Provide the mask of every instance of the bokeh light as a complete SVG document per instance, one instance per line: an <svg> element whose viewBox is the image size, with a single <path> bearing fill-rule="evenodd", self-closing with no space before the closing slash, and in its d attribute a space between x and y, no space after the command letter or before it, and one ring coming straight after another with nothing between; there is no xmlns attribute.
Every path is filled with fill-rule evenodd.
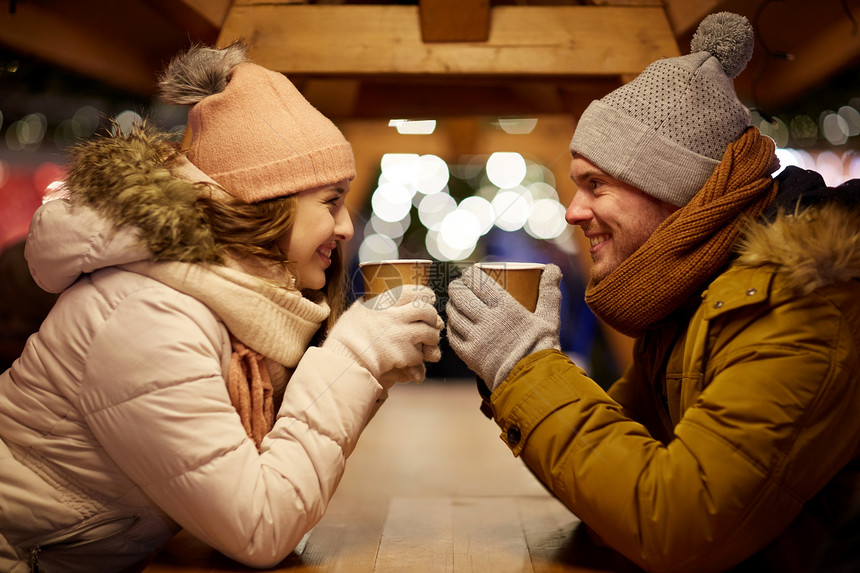
<svg viewBox="0 0 860 573"><path fill-rule="evenodd" d="M364 262L377 260L398 259L398 245L389 237L377 234L371 234L364 238L358 250L358 256L359 262Z"/></svg>
<svg viewBox="0 0 860 573"><path fill-rule="evenodd" d="M397 221L385 221L373 212L368 222L371 232L387 236L395 240L395 241L403 236L411 223L411 217L409 213L404 217Z"/></svg>
<svg viewBox="0 0 860 573"><path fill-rule="evenodd" d="M129 134L133 126L142 123L142 118L139 114L131 110L125 110L116 115L114 120L117 124L123 134Z"/></svg>
<svg viewBox="0 0 860 573"><path fill-rule="evenodd" d="M471 256L474 251L474 248L459 249L449 244L443 235L435 231L429 231L426 236L425 241L425 246L429 254L434 258L441 261L454 261L463 260Z"/></svg>
<svg viewBox="0 0 860 573"><path fill-rule="evenodd" d="M514 189L500 190L496 195L492 201L492 206L496 215L495 225L501 229L507 231L516 231L522 228L530 216L532 204L532 200L531 195L525 187L518 187Z"/></svg>
<svg viewBox="0 0 860 573"><path fill-rule="evenodd" d="M526 176L527 168L525 160L521 154L513 152L496 152L491 154L486 164L486 171L488 179L495 185L502 189L509 189L518 186Z"/></svg>
<svg viewBox="0 0 860 573"><path fill-rule="evenodd" d="M418 160L419 167L415 183L415 186L418 191L426 195L437 193L446 188L450 177L450 172L447 163L438 156L429 154L420 156Z"/></svg>
<svg viewBox="0 0 860 573"><path fill-rule="evenodd" d="M767 120L762 118L758 125L759 131L764 135L773 139L777 147L785 147L788 145L790 138L789 128L781 118L774 118L773 122Z"/></svg>
<svg viewBox="0 0 860 573"><path fill-rule="evenodd" d="M47 119L45 115L41 113L31 113L18 120L11 123L7 129L6 134L6 143L8 148L13 151L24 151L33 152L38 150L46 134L47 128Z"/></svg>
<svg viewBox="0 0 860 573"><path fill-rule="evenodd" d="M396 183L383 183L374 191L371 197L371 203L373 211L379 218L385 221L392 222L399 221L407 216L412 206L412 197L413 193L404 185Z"/></svg>
<svg viewBox="0 0 860 573"><path fill-rule="evenodd" d="M803 147L814 145L818 136L818 127L815 121L807 115L799 115L792 118L789 124L790 134L797 145Z"/></svg>
<svg viewBox="0 0 860 573"><path fill-rule="evenodd" d="M848 128L848 133L849 137L857 136L860 132L860 112L852 106L841 106L838 111L839 116L844 120Z"/></svg>
<svg viewBox="0 0 860 573"><path fill-rule="evenodd" d="M428 135L434 133L436 126L436 120L417 120L393 119L389 121L389 126L395 127L398 133L406 135Z"/></svg>
<svg viewBox="0 0 860 573"><path fill-rule="evenodd" d="M561 235L567 225L564 217L565 213L565 209L557 200L549 199L539 199L534 204L530 214L524 226L525 231L531 236L537 239L553 239Z"/></svg>
<svg viewBox="0 0 860 573"><path fill-rule="evenodd" d="M480 235L485 235L492 227L495 220L495 213L491 203L484 198L476 195L465 198L458 206L458 209L470 212L475 217L479 224Z"/></svg>
<svg viewBox="0 0 860 573"><path fill-rule="evenodd" d="M783 148L776 148L775 153L780 163L780 168L772 175L776 176L786 168L791 165L792 166L802 167L801 163L802 161L795 152L795 150Z"/></svg>
<svg viewBox="0 0 860 573"><path fill-rule="evenodd" d="M418 213L420 222L429 230L438 231L444 218L457 207L456 202L448 193L438 193L424 196L418 206Z"/></svg>
<svg viewBox="0 0 860 573"><path fill-rule="evenodd" d="M382 175L388 181L405 185L412 185L414 178L414 174L420 171L421 167L419 154L393 153L385 153L381 160L381 165Z"/></svg>
<svg viewBox="0 0 860 573"><path fill-rule="evenodd" d="M843 145L847 142L849 135L849 128L848 124L844 118L835 112L829 110L822 113L820 124L820 131L827 141L832 145L839 146Z"/></svg>
<svg viewBox="0 0 860 573"><path fill-rule="evenodd" d="M500 128L507 133L516 135L521 134L529 134L534 130L538 122L537 118L499 118L498 123Z"/></svg>
<svg viewBox="0 0 860 573"><path fill-rule="evenodd" d="M528 185L528 191L535 200L544 199L551 199L556 201L560 200L558 194L554 186L543 182L539 181Z"/></svg>
<svg viewBox="0 0 860 573"><path fill-rule="evenodd" d="M837 154L831 151L824 151L817 156L815 163L816 169L822 177L828 186L838 186L844 179L844 172L842 160Z"/></svg>
<svg viewBox="0 0 860 573"><path fill-rule="evenodd" d="M860 178L860 157L856 154L852 154L848 163L846 171L846 179Z"/></svg>
<svg viewBox="0 0 860 573"><path fill-rule="evenodd" d="M473 249L478 240L481 236L481 223L475 215L466 209L457 208L446 215L441 222L439 230L439 235L444 238L445 243L455 249L460 250Z"/></svg>

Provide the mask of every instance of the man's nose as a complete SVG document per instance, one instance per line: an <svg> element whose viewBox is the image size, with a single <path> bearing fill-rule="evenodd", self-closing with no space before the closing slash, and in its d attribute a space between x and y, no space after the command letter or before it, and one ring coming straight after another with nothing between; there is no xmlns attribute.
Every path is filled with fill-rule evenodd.
<svg viewBox="0 0 860 573"><path fill-rule="evenodd" d="M581 225L592 218L592 213L588 199L583 191L577 191L574 196L565 214L565 218L568 223L572 225Z"/></svg>

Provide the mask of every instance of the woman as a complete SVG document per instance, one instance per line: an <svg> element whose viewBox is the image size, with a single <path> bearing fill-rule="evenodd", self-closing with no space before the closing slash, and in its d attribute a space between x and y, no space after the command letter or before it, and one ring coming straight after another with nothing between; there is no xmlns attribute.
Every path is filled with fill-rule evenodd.
<svg viewBox="0 0 860 573"><path fill-rule="evenodd" d="M360 433L393 382L423 379L425 360L438 360L441 323L429 288L402 292L397 306L376 311L360 300L338 317L344 278L340 246L354 234L344 202L355 167L351 148L335 126L312 107L285 77L247 61L242 44L223 49L195 48L171 62L160 83L167 102L189 104L188 137L180 154L146 126L83 144L75 150L63 199L46 202L33 218L26 252L33 276L45 290L62 293L53 310L14 365L0 380L0 571L110 571L138 569L181 527L230 557L250 566L272 566L282 560L324 513Z"/></svg>

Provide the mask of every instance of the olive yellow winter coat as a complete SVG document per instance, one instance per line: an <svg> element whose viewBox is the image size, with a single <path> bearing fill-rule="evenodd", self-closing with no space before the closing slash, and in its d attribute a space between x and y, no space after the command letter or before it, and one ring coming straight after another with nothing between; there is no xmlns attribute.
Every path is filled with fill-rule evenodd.
<svg viewBox="0 0 860 573"><path fill-rule="evenodd" d="M708 285L700 298L636 340L633 363L607 394L559 351L545 350L522 359L490 399L505 442L550 490L609 545L648 571L722 571L752 557L769 570L806 570L821 559L820 549L860 491L860 230L858 212L828 204L752 227L737 261Z"/></svg>

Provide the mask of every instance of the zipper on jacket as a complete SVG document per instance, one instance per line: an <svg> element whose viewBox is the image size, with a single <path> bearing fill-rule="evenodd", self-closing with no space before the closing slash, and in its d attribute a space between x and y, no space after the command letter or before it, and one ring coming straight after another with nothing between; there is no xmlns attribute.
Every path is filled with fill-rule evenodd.
<svg viewBox="0 0 860 573"><path fill-rule="evenodd" d="M34 546L30 551L30 568L32 573L39 573L38 560L38 556L41 550L41 546Z"/></svg>
<svg viewBox="0 0 860 573"><path fill-rule="evenodd" d="M39 573L39 555L45 549L57 548L70 549L111 538L126 531L135 525L140 518L139 514L117 516L114 512L91 522L86 522L54 538L49 538L39 542L32 546L29 552L30 560L30 568L32 573ZM96 537L88 538L85 536L91 532L110 525L115 525Z"/></svg>

